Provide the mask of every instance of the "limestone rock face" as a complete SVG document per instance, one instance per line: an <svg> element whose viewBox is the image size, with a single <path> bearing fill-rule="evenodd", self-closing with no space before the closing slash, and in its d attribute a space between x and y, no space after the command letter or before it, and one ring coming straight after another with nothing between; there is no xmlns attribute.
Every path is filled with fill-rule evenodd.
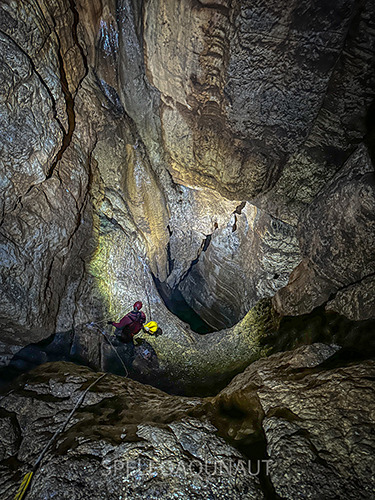
<svg viewBox="0 0 375 500"><path fill-rule="evenodd" d="M119 46L106 44L108 32L103 27L111 16L112 5L97 5L97 10L85 4L66 1L45 3L33 1L23 5L15 2L2 2L0 19L4 48L1 52L3 77L1 114L5 132L2 136L2 184L4 204L1 223L2 253L1 290L2 353L5 364L16 347L37 341L55 331L68 330L75 324L113 314L118 316L138 297L146 302L145 289L151 278L150 269L162 279L166 278L168 209L142 144L138 144L115 89L111 94L108 85L115 85L116 70L105 84L97 77L109 67L108 58ZM86 51L94 32L99 52Z"/></svg>
<svg viewBox="0 0 375 500"><path fill-rule="evenodd" d="M200 404L200 399L175 397L136 382L111 375L101 381L87 395L82 405L57 441L55 449L51 448L42 462L28 494L30 500L57 494L61 498L76 498L80 491L94 499L129 497L140 499L146 497L171 499L177 496L192 498L243 498L243 492L256 499L264 498L257 478L247 474L240 475L229 472L229 465L235 470L248 470L247 462L237 450L215 435L216 428L207 421L194 417L194 411ZM17 468L25 474L51 436L62 424L88 384L94 381L98 375L85 368L65 363L45 365L35 372L24 387L23 395L14 393L0 402L1 452L4 458L17 454ZM3 462L1 469L0 492L13 495L18 487L13 471ZM223 472L218 469L221 461Z"/></svg>
<svg viewBox="0 0 375 500"><path fill-rule="evenodd" d="M375 281L373 276L369 276L371 277L365 278L358 283L350 285L342 290L338 291L334 299L326 304L326 310L333 310L342 314L355 321L370 319L374 317L374 310L375 306L374 302L375 290Z"/></svg>
<svg viewBox="0 0 375 500"><path fill-rule="evenodd" d="M354 1L341 2L328 10L324 2L290 2L286 5L278 2L226 1L218 4L187 1L176 7L172 1L156 1L145 4L144 31L146 73L150 82L159 90L162 103L160 114L164 145L171 158L169 169L175 181L184 184L209 186L232 198L249 199L266 188L274 185L281 173L280 182L271 196L260 197L259 202L279 218L288 217L295 222L304 203L308 203L329 178L340 168L349 151L353 149L352 142L363 136L365 109L371 102L373 79L373 53L365 50L370 39L363 32L370 33L373 22L373 6L370 1L360 6ZM353 61L353 56L361 61L361 71ZM283 198L275 205L274 200L279 197Z"/></svg>
<svg viewBox="0 0 375 500"><path fill-rule="evenodd" d="M140 299L147 317L162 325L163 336L140 335L148 343L137 349L135 367L146 380L166 376L191 394L204 386L216 391L256 359L266 356L282 315L305 315L321 304L356 321L374 317L375 235L374 168L365 145L373 134L375 4L370 0L313 1L197 0L94 0L3 0L0 6L0 215L0 366L15 360L23 371L58 354L102 370L108 358L101 333L107 321L119 320ZM257 360L215 397L203 398L170 396L149 386L109 375L93 389L41 464L29 493L29 498L122 498L269 498L373 498L374 361L345 363L336 346L319 344ZM39 366L0 400L0 496L14 494L22 477L96 375L87 368L61 363ZM168 310L157 291L153 278L184 295L187 302L217 331L201 337ZM31 345L25 360L17 351L56 332L57 345L42 351ZM246 459L258 452L267 463L260 476L248 474ZM217 459L234 463L237 473L212 474Z"/></svg>
<svg viewBox="0 0 375 500"><path fill-rule="evenodd" d="M134 338L134 343L122 344L113 334L113 327L94 322L77 326L72 330L61 332L38 344L31 344L22 349L11 358L8 366L0 371L0 382L3 374L6 379L13 378L43 363L56 360L73 361L95 369L130 377L158 388L177 394L211 394L216 392L226 384L235 375L244 369L249 363L266 355L270 348L267 342L271 334L277 330L279 318L271 306L271 301L265 299L252 308L242 320L232 328L204 335L200 335L190 329L182 322L173 321L173 315L166 309L167 314L158 317L159 324L167 325L162 334L156 337L141 330Z"/></svg>
<svg viewBox="0 0 375 500"><path fill-rule="evenodd" d="M70 281L76 280L82 273L82 263L88 254L82 244L91 231L90 217L84 218L90 211L87 202L87 188L89 181L87 146L77 136L72 140L76 119L72 103L72 95L77 91L86 71L81 53L74 40L76 29L72 10L67 13L63 2L35 3L3 2L1 7L2 75L1 119L3 131L1 141L2 209L1 232L2 243L1 302L1 316L3 320L3 341L18 345L24 343L22 330L31 331L30 338L34 340L46 335L46 329L53 331L59 309L59 303Z"/></svg>
<svg viewBox="0 0 375 500"><path fill-rule="evenodd" d="M254 206L247 204L242 210L238 209L233 213L226 227L215 230L206 249L204 247L201 257L188 274L180 283L179 287L187 301L207 323L218 329L230 327L241 319L261 298L273 296L276 290L286 285L290 274L300 261L300 252L293 227L271 217Z"/></svg>
<svg viewBox="0 0 375 500"><path fill-rule="evenodd" d="M365 117L374 95L373 54L373 2L345 0L328 9L322 0L317 2L189 1L111 1L31 0L27 3L5 0L0 6L1 80L1 174L2 178L0 316L2 332L0 362L6 365L16 349L79 324L106 319L120 319L138 298L144 302L148 317L164 322L171 336L189 338L191 330L167 311L154 285L153 276L173 289L178 288L191 306L216 328L226 328L245 316L251 306L285 286L292 270L317 291L305 293L296 282L298 299L291 294L275 301L280 311L298 314L332 298L335 308L345 313L351 292L357 305L348 313L354 318L369 317L372 303L362 290L343 290L371 277L371 256L352 264L353 252L326 270L309 235L309 224L321 232L314 210L327 211L330 229L335 223L320 195L330 181L341 183L340 169L366 134ZM360 227L369 218L369 229L353 236L356 246L369 248L372 206L361 206ZM352 199L359 195L359 180L350 176L353 187ZM297 247L295 232L297 226L303 256ZM331 233L323 236L335 246ZM343 187L340 196L350 196Z"/></svg>
<svg viewBox="0 0 375 500"><path fill-rule="evenodd" d="M338 346L315 344L275 355L253 363L214 398L191 398L172 396L134 381L108 375L89 391L81 406L41 462L28 494L30 498L40 498L58 493L60 498L73 498L79 490L95 499L118 496L174 498L176 494L193 498L268 498L270 494L294 500L303 492L304 498L372 498L374 466L374 362L369 360L347 364L340 362ZM28 471L51 436L62 424L84 391L100 374L70 363L50 363L35 370L19 381L16 388L0 400L0 458L0 495L14 495L23 474ZM258 463L262 463L262 473L257 473ZM249 474L249 456L253 475Z"/></svg>
<svg viewBox="0 0 375 500"><path fill-rule="evenodd" d="M354 319L366 319L374 315L374 296L371 291L375 269L375 182L374 169L365 147L361 145L333 180L314 200L302 216L298 229L303 261L293 273L288 286L278 292L275 298L276 308L284 313L293 315L306 313L327 301L331 295L339 292L338 296L328 305L330 309L342 312L346 303L352 298L353 304L348 307L348 315ZM368 242L363 246L364 241Z"/></svg>
<svg viewBox="0 0 375 500"><path fill-rule="evenodd" d="M373 377L375 366L373 360L336 368L321 363L335 353L338 347L319 344L309 346L304 346L294 351L278 354L254 363L234 379L214 400L215 404L225 408L228 416L234 412L242 416L235 422L223 416L221 422L226 436L249 445L255 439L260 425L264 432L269 460L269 477L276 494L283 498L297 498L302 494L304 498L327 498L340 497L354 499L360 497L369 499L373 496L372 485L374 474L374 441L371 430L374 425L373 403L375 390Z"/></svg>
<svg viewBox="0 0 375 500"><path fill-rule="evenodd" d="M297 8L295 12L304 26L309 27L317 21L316 13L322 13L321 26L326 25L329 18L335 26L334 17L341 26L337 32L335 28L324 33L330 40L329 45L319 43L307 53L303 50L307 46L304 42L296 49L304 52L301 70L303 94L307 97L304 91L312 88L305 86L306 81L305 60L310 70L317 64L316 69L321 78L325 73L324 64L333 62L327 52L323 59L321 50L334 51L335 40L343 44L340 53L336 53L334 66L331 66L329 79L323 78L325 89L315 116L308 128L304 139L295 151L288 157L280 176L272 189L267 193L258 197L258 204L271 214L287 222L297 224L301 213L326 184L342 166L366 133L366 117L370 104L373 99L374 75L370 68L374 66L374 41L371 34L374 26L374 2L366 2L360 5L355 2L339 2L329 14L323 14L326 4L322 1L319 8L315 2L303 12L305 3L298 2L302 9ZM345 39L341 38L343 28L348 30ZM321 40L322 32L318 30L314 35ZM302 103L301 98L296 96L296 102ZM295 122L299 123L299 115Z"/></svg>

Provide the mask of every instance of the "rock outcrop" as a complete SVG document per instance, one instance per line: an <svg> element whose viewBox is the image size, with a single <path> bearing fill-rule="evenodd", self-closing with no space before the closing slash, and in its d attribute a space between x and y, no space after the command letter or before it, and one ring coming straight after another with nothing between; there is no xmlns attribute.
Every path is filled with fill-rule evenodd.
<svg viewBox="0 0 375 500"><path fill-rule="evenodd" d="M2 250L1 295L2 339L6 344L21 345L25 343L24 332L28 330L29 340L39 340L55 327L62 297L73 283L77 286L83 271L83 265L91 250L83 244L90 238L92 230L92 209L87 197L90 180L90 145L95 140L88 135L79 134L81 118L75 113L74 102L87 72L82 50L76 40L77 30L74 8L67 10L64 2L31 3L2 2L0 18L0 32L4 47L1 51L2 84L1 101L2 136L1 140L2 206L1 230Z"/></svg>
<svg viewBox="0 0 375 500"><path fill-rule="evenodd" d="M108 374L89 395L39 467L28 498L145 498L312 498L373 498L374 475L374 374L373 349L364 350L374 316L375 254L374 118L375 4L370 0L343 0L328 6L326 0L261 1L257 0L146 0L30 0L26 2L3 0L0 6L0 192L1 196L0 227L0 365L23 371L50 360L67 359L109 371L114 363L101 333L106 322L120 319L140 299L148 319L156 320L164 331L160 338L141 333L144 342L129 356L133 376L146 383L165 378L163 388L180 393L215 393L237 374L230 384L213 398L171 396L141 383ZM64 363L45 364L26 375L0 402L0 496L13 496L24 474L96 374L85 367ZM216 331L202 337L168 310L155 285L183 295L188 304ZM329 328L318 314L327 315L333 310L356 322L348 335L346 358L332 341L340 338L335 317ZM266 357L270 352L313 341L316 328L326 342ZM262 463L258 474L251 474L246 465L249 458ZM226 468L216 475L217 460L229 460L236 473ZM284 340L283 331L295 318L296 322ZM356 338L361 348L347 355Z"/></svg>
<svg viewBox="0 0 375 500"><path fill-rule="evenodd" d="M2 207L1 225L2 251L1 293L2 357L5 364L18 348L78 324L123 314L136 297L148 305L148 316L168 317L173 330L185 327L166 312L153 283L152 275L172 288L179 287L190 304L216 328L228 327L242 318L259 298L271 295L286 285L292 269L305 269L315 287L316 273L328 277L328 270L317 270L300 258L294 233L296 225L303 236L303 255L310 252L309 227L313 209L330 210L322 201L321 190L331 181L366 134L365 116L373 98L373 3L350 0L327 9L324 2L263 3L227 1L213 3L187 1L177 7L174 2L105 1L31 0L28 4L6 1L1 4L0 23L2 69L1 116L4 132L1 137ZM344 313L350 294L358 304L349 314L354 318L368 317L371 305L349 275L334 278L350 288L333 298L322 283L316 286L324 297L336 300L332 306ZM291 297L279 310L303 311ZM212 279L216 261L220 263L220 280ZM360 240L360 249L370 248L367 241ZM221 287L228 289L233 298L229 300ZM365 312L359 311L361 302L366 301Z"/></svg>
<svg viewBox="0 0 375 500"><path fill-rule="evenodd" d="M270 349L268 339L277 329L279 317L274 311L269 300L263 300L246 315L244 319L232 328L204 335L200 335L186 328L166 328L161 336L156 337L142 331L134 337L135 347L132 343L124 344L115 338L111 328L93 323L79 326L70 331L59 333L38 344L31 344L15 354L7 367L0 370L0 378L12 379L20 374L48 361L73 361L95 369L130 377L170 392L180 394L214 394L235 375L240 372L253 361L267 354Z"/></svg>
<svg viewBox="0 0 375 500"><path fill-rule="evenodd" d="M303 169L297 172L301 164L312 173L312 186L306 186L306 192L323 185L341 165L353 140L363 135L363 106L371 102L367 93L373 87L373 55L365 50L370 40L362 35L363 31L370 34L373 24L373 6L371 2L360 5L353 1L338 4L328 10L323 2L264 3L260 1L186 2L177 9L172 1L157 1L146 4L143 18L146 71L147 78L159 91L162 104L160 116L164 145L171 157L170 171L177 184L208 186L235 199L250 199L275 184L284 168L288 166L286 176L292 185L283 185L285 198L299 187L306 175ZM358 70L351 57L353 53L361 61L365 78L358 82ZM329 154L337 157L329 163L325 179L316 179L327 164ZM327 149L323 154L313 150L320 147ZM340 109L338 117L332 98ZM296 201L306 200L301 192ZM347 138L343 129L351 130ZM299 154L306 144L306 153ZM293 168L293 179L288 174ZM328 130L331 137L324 137ZM271 212L276 215L277 207Z"/></svg>
<svg viewBox="0 0 375 500"><path fill-rule="evenodd" d="M368 361L341 366L338 362L323 362L335 353L338 347L315 344L311 346L304 346L294 351L274 355L265 360L255 362L239 375L214 399L214 404L224 409L221 421L219 414L216 424L232 442L242 443L245 448L250 449L253 442L259 439L260 425L267 444L267 452L270 459L269 478L276 494L283 498L293 499L299 497L315 499L322 498L371 498L373 494L374 466L374 439L372 431L374 424L373 402L374 398L374 361ZM237 415L237 420L231 420L229 415Z"/></svg>
<svg viewBox="0 0 375 500"><path fill-rule="evenodd" d="M370 360L347 364L339 358L338 346L315 344L255 362L231 382L228 387L213 398L185 398L169 395L137 382L109 375L92 388L66 428L44 458L35 476L28 495L30 499L58 494L60 498L80 498L80 494L94 498L143 497L172 499L179 495L194 498L306 498L310 499L327 498L370 499L373 495L374 467L374 387L375 364ZM0 400L0 441L1 469L0 490L2 497L14 494L24 473L28 471L51 436L62 424L86 387L100 375L86 368L68 363L51 363L38 368L19 381L15 389Z"/></svg>
<svg viewBox="0 0 375 500"><path fill-rule="evenodd" d="M293 315L305 314L331 299L326 308L343 313L355 320L366 319L374 317L375 306L373 290L375 275L375 182L374 168L365 146L360 146L330 183L319 194L304 213L299 224L298 231L303 260L293 272L288 286L276 293L274 302L278 310L284 314Z"/></svg>
<svg viewBox="0 0 375 500"><path fill-rule="evenodd" d="M227 328L238 322L261 299L275 295L276 291L287 284L291 272L297 266L301 259L298 243L295 234L295 228L272 217L252 205L246 204L245 207L236 209L225 228L215 230L197 262L179 284L179 288L189 305L210 325L216 329Z"/></svg>
<svg viewBox="0 0 375 500"><path fill-rule="evenodd" d="M151 387L110 375L90 391L71 422L48 453L35 476L28 498L33 499L57 495L61 498L89 497L93 499L114 498L160 498L171 499L177 496L192 498L242 498L243 491L253 498L263 499L257 476L235 473L248 469L247 461L237 450L215 435L216 428L207 421L197 418L194 414L201 403L199 399L170 396ZM86 387L98 376L86 368L64 363L46 365L33 372L20 390L0 401L1 449L1 468L0 495L15 494L20 477L16 472L26 473L54 432L64 421Z"/></svg>

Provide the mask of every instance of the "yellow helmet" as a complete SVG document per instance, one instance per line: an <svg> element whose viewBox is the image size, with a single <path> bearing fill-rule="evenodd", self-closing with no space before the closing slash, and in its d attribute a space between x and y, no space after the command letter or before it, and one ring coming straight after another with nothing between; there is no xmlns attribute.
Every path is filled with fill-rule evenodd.
<svg viewBox="0 0 375 500"><path fill-rule="evenodd" d="M153 321L150 321L143 327L145 331L152 335L153 334L157 331L158 327L158 326L157 322Z"/></svg>

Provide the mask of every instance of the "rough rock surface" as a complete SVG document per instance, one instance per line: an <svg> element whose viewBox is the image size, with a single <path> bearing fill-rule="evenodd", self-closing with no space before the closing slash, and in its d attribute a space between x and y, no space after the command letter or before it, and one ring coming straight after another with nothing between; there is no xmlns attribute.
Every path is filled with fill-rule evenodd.
<svg viewBox="0 0 375 500"><path fill-rule="evenodd" d="M288 286L277 292L274 302L278 310L284 314L294 315L303 314L324 303L334 294L339 293L327 307L332 310L343 312L348 309L347 315L356 320L374 317L375 311L374 295L371 291L375 273L375 181L374 169L366 148L361 145L331 182L319 194L304 213L298 227L298 232L303 261L292 274Z"/></svg>
<svg viewBox="0 0 375 500"><path fill-rule="evenodd" d="M68 499L92 498L96 499L135 498L212 498L263 498L258 479L248 474L237 474L235 470L247 470L248 464L237 450L215 435L216 428L207 421L194 417L194 411L201 403L199 399L170 396L151 387L110 375L101 381L88 394L72 420L42 461L27 497L37 499L56 496ZM20 389L0 400L1 449L1 466L0 494L4 498L15 493L22 474L26 473L55 430L61 426L83 391L98 375L84 368L64 363L46 365L33 372ZM219 462L232 467L234 473L219 470Z"/></svg>
<svg viewBox="0 0 375 500"><path fill-rule="evenodd" d="M257 361L250 366L214 398L185 398L169 395L137 382L109 375L90 391L71 421L44 458L32 484L28 498L40 498L53 495L58 491L61 498L115 498L131 496L135 498L174 498L178 495L191 498L268 498L272 497L317 499L324 498L372 499L375 472L374 453L374 387L375 364L371 360L341 365L337 345L314 344ZM13 495L23 475L30 467L51 435L64 421L83 390L99 375L85 368L68 363L51 363L40 367L22 378L15 389L0 400L0 465L1 469L0 490L2 497ZM262 473L257 474L258 462L266 464ZM227 468L220 469L218 462L225 464ZM250 476L248 458L252 462Z"/></svg>
<svg viewBox="0 0 375 500"><path fill-rule="evenodd" d="M29 340L37 340L46 336L46 331L53 331L61 297L71 281L77 281L82 273L82 264L87 257L88 249L81 246L93 229L90 221L87 191L90 175L88 161L91 139L73 134L74 130L79 128L79 118L74 113L73 96L78 92L86 71L84 57L75 39L77 31L73 10L67 10L63 2L38 2L23 3L7 1L1 4L0 22L1 38L4 45L1 51L2 65L1 119L3 133L1 138L2 208L1 231L2 264L1 281L1 316L3 320L3 341L17 345L24 343L22 331L30 330Z"/></svg>
<svg viewBox="0 0 375 500"><path fill-rule="evenodd" d="M373 276L369 276L371 277L365 278L358 283L349 286L337 292L335 298L327 303L326 309L336 311L355 321L374 318L375 302L375 280Z"/></svg>
<svg viewBox="0 0 375 500"><path fill-rule="evenodd" d="M180 281L179 288L189 305L210 325L216 329L227 328L238 322L262 298L273 296L277 290L286 285L290 274L301 260L298 244L293 227L271 217L253 205L246 204L244 208L237 208L224 229L217 229L210 238L207 248L203 248L202 256L184 279Z"/></svg>
<svg viewBox="0 0 375 500"><path fill-rule="evenodd" d="M324 64L330 61L330 57L321 57L324 50L334 52L334 46L346 24L347 32L345 40L341 39L343 43L341 52L337 56L329 80L325 79L325 90L317 113L305 132L305 138L295 151L289 156L275 185L268 193L259 196L259 205L271 214L287 222L297 224L301 213L340 169L368 131L366 123L371 123L370 103L373 99L374 73L371 69L374 65L375 59L374 40L372 35L374 26L374 4L370 1L360 4L356 2L339 2L328 14L325 2L311 3L311 7L302 2L294 12L294 19L305 27L307 38L310 27L317 22L320 15L321 27L330 21L337 27L330 31L318 31L314 34L320 39L312 51L303 52L307 44L303 43L296 49L303 54L301 70L301 85L308 96L312 88L305 85L305 62L307 57L310 70L317 63L317 74L326 75ZM330 40L327 45L323 39L326 35ZM297 97L296 102L301 103L301 99ZM280 27L275 22L275 30ZM335 30L340 24L339 33ZM283 41L279 40L282 48Z"/></svg>
<svg viewBox="0 0 375 500"><path fill-rule="evenodd" d="M161 336L156 337L141 331L134 338L136 348L132 343L124 344L115 338L111 327L94 324L81 325L70 331L59 333L49 339L38 344L31 344L22 349L13 356L8 366L0 371L0 376L12 378L47 361L73 361L97 369L124 376L128 374L135 379L173 393L182 394L212 394L225 385L233 376L241 371L251 362L265 355L270 348L266 341L277 329L279 318L272 308L269 300L263 300L249 312L245 318L232 328L204 335L200 335L188 329L166 326Z"/></svg>
<svg viewBox="0 0 375 500"><path fill-rule="evenodd" d="M91 320L118 319L138 297L145 303L148 315L172 326L171 330L189 336L189 329L166 309L155 288L151 275L173 287L184 281L180 288L196 310L209 317L196 298L212 296L212 311L226 311L215 326L222 327L237 321L259 297L274 293L287 279L298 258L292 227L310 222L301 214L334 176L366 134L365 118L374 95L374 6L372 1L346 0L328 8L323 0L312 2L194 1L172 2L43 0L25 2L3 1L0 8L1 110L2 133L0 140L2 181L0 307L4 364L22 346ZM245 278L247 298L228 309L228 298L212 284L211 267L217 259L222 264L222 276L233 276L230 290L238 297ZM234 213L243 202L260 206L264 225L246 226L243 215ZM243 268L230 260L232 254L247 261ZM265 229L276 220L282 230ZM352 284L349 272L340 282ZM368 248L368 241L359 241L360 249ZM257 247L256 257L244 258ZM276 260L264 256L270 250ZM362 302L362 291L355 300Z"/></svg>
<svg viewBox="0 0 375 500"><path fill-rule="evenodd" d="M255 362L233 380L214 400L214 404L224 407L226 411L220 425L220 414L216 424L225 431L223 435L250 448L261 426L266 441L267 453L270 459L269 476L275 492L283 499L308 498L314 499L325 498L370 499L373 495L373 484L375 476L374 445L374 401L375 391L374 378L375 364L373 360L341 366L322 362L334 354L338 347L319 344L304 346L294 351L274 355L266 359ZM230 421L230 414L238 414L238 420Z"/></svg>
<svg viewBox="0 0 375 500"><path fill-rule="evenodd" d="M218 384L267 352L261 338L279 321L266 300L248 311L259 298L276 294L274 304L282 314L301 315L323 304L355 320L374 317L374 168L364 145L373 132L375 9L373 0L308 1L197 0L95 0L2 0L0 7L0 195L0 291L1 363L6 365L21 347L65 330L57 351L95 366L105 358L105 344L79 324L120 319L139 298L147 315L161 324L165 333L157 339L145 335L158 360L146 377L166 373L183 385ZM334 363L335 346L310 346L255 362L215 398L180 398L110 375L92 392L40 467L28 497L97 498L175 498L263 498L270 493L285 498L373 498L374 470L374 361ZM23 475L95 375L82 366L45 364L26 377L20 387L0 400L0 496L13 496ZM155 287L153 276L172 288L178 287L192 306L216 328L238 325L201 337L167 310ZM218 457L240 463L241 473L199 474L201 466L212 465ZM268 478L264 470L259 478L246 473L246 460L233 445L252 458L271 460ZM47 360L43 353L30 347L35 363ZM124 475L124 464L136 460L137 468ZM146 352L138 352L141 372Z"/></svg>
<svg viewBox="0 0 375 500"><path fill-rule="evenodd" d="M283 198L294 197L308 171L313 177L306 188L306 192L312 191L331 177L340 166L352 144L364 132L363 109L371 103L373 52L366 51L372 39L373 5L371 1L360 5L353 1L342 2L328 9L323 1L278 3L225 1L218 4L188 1L176 8L171 0L150 2L146 5L143 20L147 79L159 90L162 103L160 115L164 146L171 156L170 171L177 184L209 186L233 198L249 199L274 183L287 164L289 187L283 183ZM287 162L305 143L307 152ZM352 54L362 61L361 72L352 60ZM324 179L317 179L328 163L329 167ZM336 117L332 97L342 114ZM326 150L323 156L314 150L322 145ZM337 159L327 162L328 153L335 153ZM296 202L305 201L307 196L300 193ZM306 169L297 173L302 160ZM310 168L307 163L311 158L313 164ZM275 198L269 199L269 208ZM330 138L324 137L329 130Z"/></svg>

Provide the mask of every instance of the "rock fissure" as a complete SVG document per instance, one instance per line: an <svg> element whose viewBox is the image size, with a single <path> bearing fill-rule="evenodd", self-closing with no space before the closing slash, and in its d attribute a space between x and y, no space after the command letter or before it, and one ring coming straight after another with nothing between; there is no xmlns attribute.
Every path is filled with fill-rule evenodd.
<svg viewBox="0 0 375 500"><path fill-rule="evenodd" d="M45 179L50 179L54 173L56 167L58 163L61 159L64 153L69 146L70 145L75 128L75 123L74 100L69 90L68 84L64 67L64 61L59 50L58 57L59 63L61 84L61 88L65 98L66 107L66 111L68 118L68 130L63 132L63 138L61 147L57 154L48 171Z"/></svg>
<svg viewBox="0 0 375 500"><path fill-rule="evenodd" d="M51 178L59 161L60 161L65 151L67 150L71 143L73 134L76 127L76 118L74 98L69 88L61 45L61 41L57 35L58 45L58 51L57 55L59 64L61 87L65 99L67 118L68 116L68 130L63 129L63 137L61 147L57 154L55 159L47 172L46 179ZM86 55L82 46L79 42L77 30L79 22L79 15L74 0L69 0L69 8L73 15L73 22L71 30L73 40L76 45L77 46L83 62L84 68L84 74L78 82L76 88L76 94L87 75L89 70ZM56 30L56 22L53 15L52 16L53 21Z"/></svg>
<svg viewBox="0 0 375 500"><path fill-rule="evenodd" d="M11 40L12 42L17 48L27 59L31 66L32 70L37 76L40 82L47 93L51 101L54 115L54 118L57 122L62 132L65 133L65 130L61 122L58 117L56 106L56 101L50 89L38 71L33 60L25 50L7 33L0 29L0 33L5 37Z"/></svg>
<svg viewBox="0 0 375 500"><path fill-rule="evenodd" d="M70 8L73 14L72 37L75 44L78 48L81 56L84 67L84 74L78 83L76 93L78 91L83 81L86 77L89 71L89 67L87 59L87 56L83 47L79 40L78 33L78 27L80 22L79 15L78 11L76 7L75 0L69 0Z"/></svg>
<svg viewBox="0 0 375 500"><path fill-rule="evenodd" d="M12 42L17 48L27 59L32 69L33 73L35 73L42 86L47 93L52 105L54 119L57 123L64 137L65 134L65 130L63 125L59 118L56 105L56 101L50 89L38 71L33 60L25 50L11 37L0 28L0 33L5 37L12 41ZM15 212L20 205L23 208L22 202L23 196L19 196L11 211L11 212ZM5 216L5 205L3 205L3 212L2 219L0 223L0 227L3 225ZM35 186L33 183L26 191L25 196L28 195ZM49 178L48 177L48 171L45 175L45 179Z"/></svg>
<svg viewBox="0 0 375 500"><path fill-rule="evenodd" d="M348 289L355 286L356 285L362 284L362 283L370 278L374 278L375 276L375 272L364 276L359 279L359 280L351 282L348 284L339 288L334 292L330 295L329 300L325 303L326 307L330 301L334 300L339 293L343 292Z"/></svg>
<svg viewBox="0 0 375 500"><path fill-rule="evenodd" d="M73 424L49 455L28 494L31 500L51 495L74 498L78 491L94 500L121 496L169 498L171 492L194 498L316 498L372 498L371 472L373 412L375 195L371 157L375 8L372 0L348 1L328 6L323 0L282 2L199 0L190 2L121 0L117 1L33 0L4 3L0 8L0 116L3 129L0 140L1 207L0 342L1 385L8 386L12 377L23 374L13 392L0 399L0 496L12 495L30 459L67 413L83 388L95 375L83 366L124 374L116 354L122 357L133 380L108 375L108 382L91 392ZM119 320L137 300L141 300L148 320L156 320L163 334L155 336L140 331L135 345L115 345L115 354L101 332L111 333L106 321ZM208 461L211 467L218 458L238 461L235 474L195 474ZM154 473L143 466L148 461L192 468L185 475ZM135 459L144 464L128 479L118 468L118 463ZM146 384L151 384L184 397L168 395ZM251 457L253 475L244 472ZM265 461L257 476L258 460ZM17 431L13 417L23 424Z"/></svg>

